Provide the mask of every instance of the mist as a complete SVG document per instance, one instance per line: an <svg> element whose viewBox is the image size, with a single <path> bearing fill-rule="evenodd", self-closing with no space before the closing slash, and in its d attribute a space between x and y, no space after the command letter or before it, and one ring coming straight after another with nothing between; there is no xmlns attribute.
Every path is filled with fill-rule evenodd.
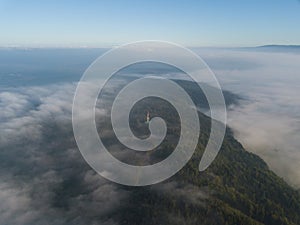
<svg viewBox="0 0 300 225"><path fill-rule="evenodd" d="M0 181L0 216L4 224L44 224L51 220L53 225L66 224L118 224L116 213L121 210L129 196L128 191L120 186L106 180L102 178L91 169L84 160L76 146L72 131L71 116L72 103L77 81L89 60L74 74L74 78L63 79L64 73L58 73L52 81L49 73L45 74L48 80L41 83L43 74L32 76L33 72L47 70L47 64L43 69L39 63L39 70L34 69L35 62L28 66L28 75L20 73L16 83L8 78L21 69L12 66L2 71L5 85L0 86ZM300 127L300 63L300 54L282 52L247 51L224 49L197 49L197 53L206 61L216 75L223 89L228 90L241 96L240 104L231 106L228 112L228 124L234 131L234 135L244 146L247 150L255 153L262 157L275 172L296 188L300 188L300 141L299 137ZM169 189L174 190L170 194L194 202L195 193L199 194L200 203L204 206L208 195L205 191L193 186L179 186L173 182L154 187L163 194ZM95 54L88 59L95 59Z"/></svg>
<svg viewBox="0 0 300 225"><path fill-rule="evenodd" d="M299 49L291 52L283 51L278 51L275 47L274 51L270 50L266 51L259 49L243 50L221 49L198 49L197 52L208 64L216 75L223 89L225 89L242 96L243 100L228 111L228 124L234 131L234 135L244 146L247 150L255 153L262 157L268 164L272 170L296 188L300 188L300 123L300 54Z"/></svg>

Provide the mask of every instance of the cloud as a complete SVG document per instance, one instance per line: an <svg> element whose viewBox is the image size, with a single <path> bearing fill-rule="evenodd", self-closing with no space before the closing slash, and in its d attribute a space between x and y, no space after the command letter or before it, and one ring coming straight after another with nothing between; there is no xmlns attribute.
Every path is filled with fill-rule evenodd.
<svg viewBox="0 0 300 225"><path fill-rule="evenodd" d="M73 224L80 225L91 224L95 225L102 224L112 225L119 224L123 216L124 208L131 204L134 207L140 207L139 202L131 202L132 196L137 189L130 189L106 180L92 170L83 159L77 147L73 136L71 120L71 108L76 84L66 84L35 87L5 89L5 92L0 92L0 111L6 112L0 115L0 216L2 224L15 225L48 224L50 220L53 225ZM157 186L155 191L162 195L168 195L172 192L172 198L190 202L203 207L208 196L201 190L195 186L178 184L165 182L161 187ZM118 157L126 159L131 153L125 155L122 148L113 145L111 149ZM131 157L137 160L141 157L136 155ZM104 113L100 109L99 114Z"/></svg>
<svg viewBox="0 0 300 225"><path fill-rule="evenodd" d="M70 224L118 224L118 213L130 198L130 192L125 188L105 180L95 173L85 162L76 146L72 132L71 117L71 109L76 83L67 83L54 85L18 88L7 88L0 93L0 202L0 214L1 222L8 225L21 224L47 224L50 220L53 225ZM300 78L297 74L300 70L299 55L283 53L266 53L230 51L226 52L211 51L204 53L204 58L208 57L213 70L221 82L222 87L246 97L240 106L232 107L229 113L229 125L233 127L236 136L248 150L255 152L265 159L274 171L294 185L300 187L299 149L300 145L298 136L300 129L299 113L300 109L299 90ZM171 195L179 199L203 206L208 196L206 191L190 185L182 185L172 182L167 182L155 187L160 194ZM221 66L217 66L221 59L225 59ZM173 214L168 216L179 221ZM102 115L106 111L97 111ZM119 156L124 153L118 152Z"/></svg>
<svg viewBox="0 0 300 225"><path fill-rule="evenodd" d="M300 141L299 137L300 125L300 75L299 77L300 66L299 62L300 58L299 54L283 52L267 52L245 51L221 50L209 50L201 55L209 64L219 80L223 88L232 92L242 95L244 99L241 104L231 108L228 114L228 124L235 130L235 136L247 149L261 156L276 173L298 189L300 186Z"/></svg>
<svg viewBox="0 0 300 225"><path fill-rule="evenodd" d="M48 224L50 220L52 224L118 224L111 215L120 207L122 200L126 199L127 193L118 186L105 180L95 173L85 162L77 149L73 136L71 122L71 107L76 84L65 84L39 87L12 89L0 93L0 107L1 113L0 118L1 122L0 127L0 202L0 217L3 224Z"/></svg>
<svg viewBox="0 0 300 225"><path fill-rule="evenodd" d="M4 204L0 205L0 214L1 222L8 225L20 224L24 225L31 224L48 224L50 220L53 225L68 224L118 224L118 217L122 208L127 205L130 193L121 186L105 180L95 173L82 158L74 140L71 123L71 108L76 85L71 83L46 85L55 78L48 79L38 72L36 76L22 74L14 79L10 76L7 80L3 79L4 87L0 93L0 201ZM189 201L195 200L188 193L197 193L197 187L170 185L166 187L174 190L172 197L177 197ZM129 154L124 154L118 147L113 146L114 153L125 159ZM11 88L12 86L25 83L36 84L44 84L39 86ZM112 86L106 89L108 96L116 88ZM204 199L197 195L200 203L204 204ZM169 194L161 188L161 194ZM57 76L60 81L66 77ZM32 82L25 82L29 76ZM51 75L58 71L50 71ZM29 69L32 65L25 64ZM99 110L99 114L106 112ZM49 66L47 60L47 65L47 71Z"/></svg>
<svg viewBox="0 0 300 225"><path fill-rule="evenodd" d="M200 187L189 184L182 185L175 181L171 181L173 182L162 183L157 185L152 188L172 198L181 199L185 202L188 202L194 204L192 205L196 205L204 207L206 206L206 200L209 198L208 189L204 187ZM172 192L169 191L172 190Z"/></svg>

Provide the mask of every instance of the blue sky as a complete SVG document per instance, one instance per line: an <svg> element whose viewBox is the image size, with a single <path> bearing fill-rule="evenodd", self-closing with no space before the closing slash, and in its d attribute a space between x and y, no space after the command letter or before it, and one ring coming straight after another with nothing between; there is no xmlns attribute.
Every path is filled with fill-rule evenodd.
<svg viewBox="0 0 300 225"><path fill-rule="evenodd" d="M0 25L1 29L0 46L18 46L77 47L81 46L98 47L108 47L138 40L153 39L169 41L189 46L252 46L268 44L300 44L300 0L226 0L164 1L155 0L147 1L59 1L55 0L33 1L0 0Z"/></svg>

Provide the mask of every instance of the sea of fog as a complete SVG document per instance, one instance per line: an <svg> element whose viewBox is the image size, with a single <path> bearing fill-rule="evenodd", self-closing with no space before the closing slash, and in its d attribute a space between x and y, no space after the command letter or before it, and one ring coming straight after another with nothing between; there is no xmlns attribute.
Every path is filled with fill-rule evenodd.
<svg viewBox="0 0 300 225"><path fill-rule="evenodd" d="M278 49L270 49L251 48L247 49L233 49L199 48L193 50L203 58L215 74L221 84L222 88L242 96L241 104L230 108L228 115L228 124L234 131L235 136L244 146L247 150L255 153L262 157L275 172L295 187L300 188L300 54L300 50ZM71 106L76 83L90 63L107 50L103 49L25 49L3 48L0 52L0 136L1 161L10 161L13 165L15 154L13 148L25 143L31 143L26 147L28 154L23 160L30 160L38 156L30 155L28 148L36 148L43 145L40 133L44 125L43 121L50 117L69 120L71 113ZM0 165L8 167L5 162ZM9 147L11 151L3 150Z"/></svg>
<svg viewBox="0 0 300 225"><path fill-rule="evenodd" d="M295 187L300 188L300 48L274 48L270 47L265 49L258 48L243 50L209 49L198 49L197 51L205 60L216 75L223 88L246 97L240 106L232 108L228 113L228 125L233 128L236 137L244 146L249 151L256 153L266 161L272 170Z"/></svg>

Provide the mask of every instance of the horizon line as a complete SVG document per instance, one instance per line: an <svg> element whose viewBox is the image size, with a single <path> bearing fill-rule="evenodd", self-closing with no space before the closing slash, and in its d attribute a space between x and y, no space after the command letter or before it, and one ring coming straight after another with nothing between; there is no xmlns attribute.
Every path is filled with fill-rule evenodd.
<svg viewBox="0 0 300 225"><path fill-rule="evenodd" d="M0 49L25 49L23 50L30 49L109 49L118 47L124 45L122 44L114 44L116 45L104 46L89 46L85 45L71 46L60 46L62 45L54 46L42 45L38 46L14 45L0 45ZM300 44L263 44L265 45L261 45L233 46L216 46L210 45L212 46L199 45L183 46L187 48L206 48L227 49L234 49L249 48L270 47L300 47Z"/></svg>

